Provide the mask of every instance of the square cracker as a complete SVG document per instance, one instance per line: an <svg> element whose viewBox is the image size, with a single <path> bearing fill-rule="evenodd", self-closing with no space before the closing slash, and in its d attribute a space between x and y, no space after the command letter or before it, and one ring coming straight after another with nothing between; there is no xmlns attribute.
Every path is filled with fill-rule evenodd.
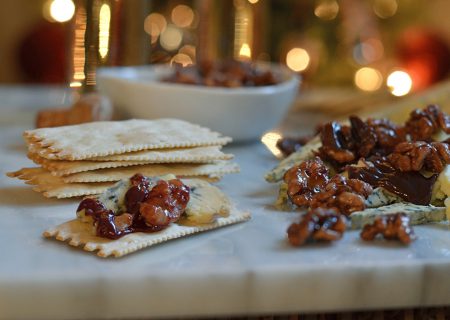
<svg viewBox="0 0 450 320"><path fill-rule="evenodd" d="M222 153L219 146L209 146L207 147L185 148L179 149L147 150L112 156L101 157L92 159L68 161L69 160L50 160L40 156L37 152L29 152L27 156L37 164L50 171L55 175L60 176L70 175L75 173L107 168L123 167L135 165L141 165L153 163L210 163L219 160L225 160L232 159L234 155Z"/></svg>
<svg viewBox="0 0 450 320"><path fill-rule="evenodd" d="M116 240L112 240L92 235L92 225L88 223L84 223L77 219L72 220L45 231L43 235L48 238L55 238L60 241L68 241L68 244L74 246L83 246L84 251L94 251L98 250L97 255L101 257L113 256L117 258L144 248L151 246L170 240L196 233L206 231L233 224L246 221L250 219L250 213L240 211L233 207L228 217L222 217L210 224L194 226L179 225L174 223L167 228L161 231L153 233L143 233L139 232L126 235Z"/></svg>
<svg viewBox="0 0 450 320"><path fill-rule="evenodd" d="M93 171L82 172L62 177L62 180L67 183L92 182L104 182L117 181L131 177L136 173L140 173L146 176L160 176L168 174L173 174L179 177L203 176L216 177L220 177L226 174L239 172L239 167L237 164L227 161L219 161L209 164L152 164L119 168L102 169Z"/></svg>
<svg viewBox="0 0 450 320"><path fill-rule="evenodd" d="M221 146L198 146L200 147L167 149L145 150L121 154L91 158L90 161L151 161L151 163L205 163L217 160L229 160L235 157L231 154L226 154L221 151Z"/></svg>
<svg viewBox="0 0 450 320"><path fill-rule="evenodd" d="M26 181L27 184L33 185L32 189L35 191L40 192L46 197L55 197L60 199L65 198L93 195L99 194L103 192L114 184L113 182L89 183L72 183L70 184L64 183L60 177L55 177L49 172L41 168L23 168L23 169L13 172L7 174L9 177L18 178Z"/></svg>
<svg viewBox="0 0 450 320"><path fill-rule="evenodd" d="M60 177L54 176L46 170L39 167L33 168L23 168L15 172L6 173L10 177L25 180L28 185L33 185L32 189L35 191L40 192L46 197L55 197L59 199L66 198L101 194L107 189L113 186L115 182L104 182L82 183L65 183ZM197 178L209 182L215 182L221 177L198 176Z"/></svg>
<svg viewBox="0 0 450 320"><path fill-rule="evenodd" d="M188 122L176 119L140 120L133 119L124 121L94 122L77 125L37 129L24 132L24 138L28 144L33 144L41 148L39 155L48 159L81 160L89 158L150 149L172 148L217 145L223 145L231 141L231 138L222 136L218 133Z"/></svg>
<svg viewBox="0 0 450 320"><path fill-rule="evenodd" d="M28 156L33 162L41 166L45 169L51 172L52 175L57 176L64 176L76 173L101 169L131 166L148 164L148 161L107 161L103 162L82 160L77 161L77 160L72 161L60 160L51 160L41 157L37 154L29 153Z"/></svg>

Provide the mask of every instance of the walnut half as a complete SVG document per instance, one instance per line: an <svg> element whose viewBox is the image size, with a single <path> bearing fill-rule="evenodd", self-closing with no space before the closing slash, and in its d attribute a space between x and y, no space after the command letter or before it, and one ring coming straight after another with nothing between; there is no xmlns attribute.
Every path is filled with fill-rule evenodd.
<svg viewBox="0 0 450 320"><path fill-rule="evenodd" d="M341 239L346 227L346 218L333 209L328 209L318 208L309 211L303 215L301 217L299 222L290 225L287 231L288 239L291 244L295 246L300 246L309 241L331 241Z"/></svg>
<svg viewBox="0 0 450 320"><path fill-rule="evenodd" d="M409 244L416 238L413 230L410 224L410 217L403 213L396 213L394 214L385 215L377 217L373 223L365 225L363 229L360 234L361 238L366 241L370 241L374 240L377 235L380 234L386 239L391 240L398 240L405 244Z"/></svg>

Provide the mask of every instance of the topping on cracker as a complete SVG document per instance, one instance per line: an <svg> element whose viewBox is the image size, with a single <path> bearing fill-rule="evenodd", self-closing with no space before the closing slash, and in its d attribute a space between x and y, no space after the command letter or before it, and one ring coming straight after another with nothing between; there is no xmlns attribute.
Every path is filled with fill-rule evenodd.
<svg viewBox="0 0 450 320"><path fill-rule="evenodd" d="M120 181L99 196L86 198L79 204L76 214L78 218L46 231L44 236L63 241L70 239L69 244L77 246L83 244L85 250L90 251L100 249L98 255L103 256L113 255L117 257L160 242L190 234L248 220L251 216L247 213L238 211L225 194L215 187L204 181L196 179L176 179L174 175L169 175L161 177L147 177L140 174L136 174L130 178Z"/></svg>

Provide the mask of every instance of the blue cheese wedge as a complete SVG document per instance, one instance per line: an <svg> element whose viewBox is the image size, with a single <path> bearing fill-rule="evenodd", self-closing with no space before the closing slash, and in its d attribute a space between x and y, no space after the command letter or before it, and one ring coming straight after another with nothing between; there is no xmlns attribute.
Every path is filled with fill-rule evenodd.
<svg viewBox="0 0 450 320"><path fill-rule="evenodd" d="M293 166L302 162L303 161L311 159L314 157L314 151L316 151L320 148L321 144L320 138L321 137L317 136L303 146L298 152L293 153L279 163L277 167L276 167L265 175L266 181L273 183L277 182L283 179L284 174L287 170Z"/></svg>
<svg viewBox="0 0 450 320"><path fill-rule="evenodd" d="M296 209L296 207L291 201L288 196L287 190L288 186L286 182L281 182L279 187L279 191L278 196L275 203L275 207L279 210L284 211L292 211Z"/></svg>
<svg viewBox="0 0 450 320"><path fill-rule="evenodd" d="M374 189L373 193L367 198L365 202L366 208L376 208L388 205L394 203L403 202L403 200L399 197L391 193L385 189L380 187L375 189Z"/></svg>
<svg viewBox="0 0 450 320"><path fill-rule="evenodd" d="M351 227L353 229L360 229L365 225L373 222L377 216L397 213L399 212L404 213L410 217L411 224L414 225L443 221L447 220L445 207L441 207L416 205L411 203L396 203L376 208L370 208L362 211L354 212L350 215Z"/></svg>

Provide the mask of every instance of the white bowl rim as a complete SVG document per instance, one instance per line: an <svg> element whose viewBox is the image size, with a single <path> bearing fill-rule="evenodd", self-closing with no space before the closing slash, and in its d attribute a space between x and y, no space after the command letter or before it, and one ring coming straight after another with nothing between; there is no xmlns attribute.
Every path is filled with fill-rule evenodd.
<svg viewBox="0 0 450 320"><path fill-rule="evenodd" d="M301 79L299 75L282 65L274 63L259 62L258 64L272 69L281 73L285 80L277 84L253 87L239 87L235 88L221 87L209 87L198 85L181 84L158 81L161 77L156 80L139 77L135 72L167 72L174 68L167 64L130 66L110 67L101 67L97 69L97 77L104 79L112 79L144 86L150 86L156 89L175 89L183 91L224 95L243 94L270 94L288 89L294 86L298 86ZM135 74L131 77L129 76L130 72Z"/></svg>

